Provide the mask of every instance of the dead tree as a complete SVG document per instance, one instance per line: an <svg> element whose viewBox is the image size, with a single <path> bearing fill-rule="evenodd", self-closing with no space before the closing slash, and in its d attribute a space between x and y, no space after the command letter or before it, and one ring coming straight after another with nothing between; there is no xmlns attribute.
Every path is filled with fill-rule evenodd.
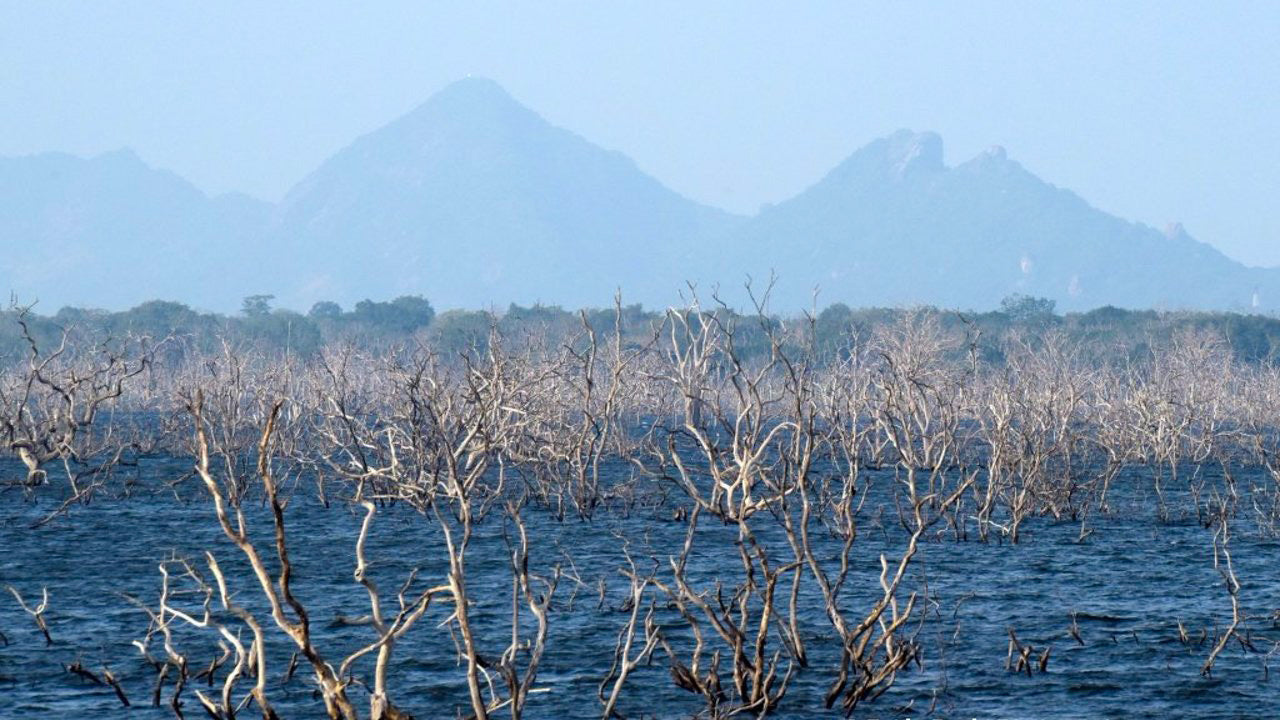
<svg viewBox="0 0 1280 720"><path fill-rule="evenodd" d="M0 375L0 441L27 469L22 485L30 489L48 483L51 465L59 467L69 490L63 503L43 520L47 522L74 503L88 501L121 462L130 447L113 433L112 422L103 422L100 416L124 394L125 388L149 366L149 348L143 343L105 341L82 348L72 345L70 330L63 330L59 345L50 352L42 351L30 328L26 309L18 309L17 320L27 347L27 362Z"/></svg>
<svg viewBox="0 0 1280 720"><path fill-rule="evenodd" d="M1230 539L1230 508L1220 498L1218 502L1217 522L1214 527L1213 546L1214 566L1221 576L1232 608L1231 620L1225 630L1221 633L1201 668L1201 674L1209 676L1218 657L1232 639L1237 636L1237 631L1244 619L1239 600L1240 584L1236 576L1229 547Z"/></svg>
<svg viewBox="0 0 1280 720"><path fill-rule="evenodd" d="M902 583L927 531L954 508L973 483L977 473L954 467L962 402L955 383L938 364L938 340L927 318L917 325L908 324L896 334L882 339L879 352L883 363L874 382L876 423L896 452L899 490L905 495L906 507L899 507L900 520L908 534L906 545L895 563L881 553L879 583L882 594L860 620L851 620L841 608L841 592L848 576L853 545L852 533L845 538L836 574L830 574L813 550L808 530L808 509L803 510L800 536L806 562L822 594L829 620L842 644L840 673L825 697L829 708L838 700L847 713L864 701L875 699L891 687L898 673L918 658L919 648L908 628L919 597L914 591L901 599Z"/></svg>
<svg viewBox="0 0 1280 720"><path fill-rule="evenodd" d="M661 640L654 618L656 603L650 602L641 626L640 615L647 589L653 583L654 573L640 575L628 549L626 537L620 537L627 566L619 571L629 582L627 599L624 608L629 608L628 622L620 629L615 647L612 665L600 683L597 694L604 707L602 717L606 720L622 716L616 709L624 686L631 673L643 663L647 662ZM632 651L640 632L641 648L637 653Z"/></svg>
<svg viewBox="0 0 1280 720"><path fill-rule="evenodd" d="M47 588L41 588L41 601L33 608L28 605L16 587L8 584L7 588L13 596L24 613L31 616L32 620L45 639L46 645L52 645L53 641L45 617L45 613L48 609L49 597Z"/></svg>

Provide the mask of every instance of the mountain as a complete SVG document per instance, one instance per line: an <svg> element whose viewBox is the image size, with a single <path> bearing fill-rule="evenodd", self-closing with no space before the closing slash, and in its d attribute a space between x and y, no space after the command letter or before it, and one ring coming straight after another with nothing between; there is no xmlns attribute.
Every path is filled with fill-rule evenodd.
<svg viewBox="0 0 1280 720"><path fill-rule="evenodd" d="M689 258L698 245L729 230L743 219L687 200L644 173L622 154L601 149L569 131L554 126L518 103L491 80L469 78L452 84L400 119L359 139L320 166L288 193L274 214L268 234L295 283L276 292L301 305L324 298L346 303L365 297L419 293L446 307L480 307L540 301L575 306L608 304L619 286L626 301L665 304L675 300L690 268Z"/></svg>
<svg viewBox="0 0 1280 720"><path fill-rule="evenodd" d="M1280 269L1247 268L1191 237L1177 224L1163 231L1117 218L1036 177L997 148L950 168L937 134L902 131L868 144L799 195L746 219L698 204L666 188L625 157L550 124L489 80L469 78L450 85L404 116L354 142L317 167L275 206L240 195L209 197L173 173L149 167L129 150L83 159L57 153L0 160L0 286L49 313L64 304L120 307L159 297L230 312L249 294L274 293L279 305L304 310L319 299L349 304L361 299L423 294L440 308L549 303L571 307L607 305L620 286L626 301L661 307L678 301L687 280L696 283L703 300L717 286L729 302L743 304L742 279L777 277L771 308L788 313L817 304L884 305L928 304L987 310L1013 292L1053 298L1064 311L1104 306L1269 310L1280 306Z"/></svg>
<svg viewBox="0 0 1280 720"><path fill-rule="evenodd" d="M1064 311L1102 306L1241 309L1276 306L1280 299L1280 270L1247 268L1191 237L1177 224L1164 231L1120 219L1093 208L1076 195L1040 180L996 147L954 168L944 165L942 143L938 135L904 130L865 146L828 173L820 182L791 199L765 210L735 231L714 255L735 260L727 267L759 278L778 273L774 307L789 310L811 305L813 287L820 288L819 305L839 301L853 305L932 304L947 307L988 309L1013 292L1053 298Z"/></svg>
<svg viewBox="0 0 1280 720"><path fill-rule="evenodd" d="M0 267L0 292L12 292L22 304L38 300L38 311L51 313L63 305L96 306L107 304L126 306L163 296L210 307L226 307L227 298L249 288L238 281L239 251L266 221L271 206L238 194L211 199L174 174L148 167L132 151L122 150L87 159L56 153L0 159L0 250L6 260Z"/></svg>

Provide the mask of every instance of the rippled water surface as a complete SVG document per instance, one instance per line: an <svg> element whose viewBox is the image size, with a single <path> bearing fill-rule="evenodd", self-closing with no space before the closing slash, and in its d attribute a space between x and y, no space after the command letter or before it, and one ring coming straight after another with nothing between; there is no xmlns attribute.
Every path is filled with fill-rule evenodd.
<svg viewBox="0 0 1280 720"><path fill-rule="evenodd" d="M1089 520L1094 532L1079 543L1079 524L1030 520L1022 544L937 539L922 548L909 587L928 587L921 666L901 676L892 691L855 711L855 717L1094 717L1267 717L1277 715L1276 681L1266 669L1267 653L1280 638L1271 619L1280 604L1280 549L1275 541L1242 526L1231 542L1254 652L1233 641L1209 678L1200 673L1217 627L1230 622L1230 602L1213 564L1212 532L1176 511L1168 521L1159 521L1141 473L1122 481L1111 514ZM8 594L0 596L0 628L9 642L0 649L0 718L174 717L168 705L151 706L155 672L131 643L146 633L148 618L127 597L155 606L161 584L157 564L175 555L199 559L206 550L216 554L241 602L260 610L260 597L230 543L219 533L209 502L190 486L181 495L141 491L126 499L102 497L39 529L29 526L56 505L56 498L0 494L0 582L16 586L30 602L49 588L50 647ZM617 633L629 616L621 607L628 586L620 574L624 540L644 568L665 564L684 541L685 525L671 520L671 508L558 522L532 506L525 511L538 573L560 564L563 574L553 607L547 653L526 716L540 718L599 718L598 684L610 665ZM287 511L298 593L311 610L322 650L335 659L372 639L370 628L335 621L369 612L363 591L352 579L353 545L361 517L357 509L336 504L326 508L304 491L297 493ZM453 717L466 709L464 676L443 621L450 611L441 603L396 647L391 684L393 701L420 718ZM368 553L387 598L414 566L433 581L444 577L445 558L431 518L394 506L377 516ZM467 565L482 649L496 657L509 642L510 578L501 514L495 512L477 533ZM821 704L838 658L820 607L806 594L803 603L810 667L797 670L779 718L836 715ZM673 686L661 653L630 678L618 709L627 717L688 717L699 710L699 699ZM285 719L321 716L302 669L291 683L282 682L290 652L282 637L273 633L269 693ZM858 563L847 602L852 608L875 592L879 553L901 545L870 509L854 552ZM707 587L714 574L732 582L741 572L731 530L703 522L695 548L693 576ZM1005 671L1009 628L1038 648L1052 646L1047 672L1029 677ZM75 660L96 671L107 665L120 677L133 705L123 709L112 691L64 671ZM175 637L198 668L217 653L208 633L183 627ZM183 462L150 461L143 486L182 474ZM255 538L269 539L269 518L257 507L248 516ZM677 615L662 609L660 619L677 644L685 637ZM1076 612L1084 645L1067 635L1071 612ZM188 717L205 717L189 690L184 708ZM1192 638L1179 641L1179 620Z"/></svg>

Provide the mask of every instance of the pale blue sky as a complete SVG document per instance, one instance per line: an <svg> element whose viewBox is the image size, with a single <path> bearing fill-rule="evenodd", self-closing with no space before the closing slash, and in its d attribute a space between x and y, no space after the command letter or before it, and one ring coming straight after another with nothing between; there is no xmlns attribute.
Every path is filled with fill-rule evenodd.
<svg viewBox="0 0 1280 720"><path fill-rule="evenodd" d="M173 170L211 193L237 190L274 200L326 156L416 105L439 88L470 73L491 77L549 120L629 156L661 181L697 200L744 213L786 198L814 182L852 150L899 127L939 131L947 144L947 162L959 162L995 143L1049 182L1075 190L1104 210L1157 226L1180 219L1192 234L1251 264L1280 264L1280 2L936 2L852 3L650 2L430 3L216 2L7 2L0 3L0 156L57 150L86 155L129 145L150 163Z"/></svg>

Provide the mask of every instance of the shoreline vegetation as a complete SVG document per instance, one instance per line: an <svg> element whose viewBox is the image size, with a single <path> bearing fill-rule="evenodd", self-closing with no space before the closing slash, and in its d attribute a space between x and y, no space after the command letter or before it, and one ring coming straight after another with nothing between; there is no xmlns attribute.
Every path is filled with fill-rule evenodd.
<svg viewBox="0 0 1280 720"><path fill-rule="evenodd" d="M21 313L36 340L45 345L56 342L67 329L77 338L166 337L209 352L225 341L251 344L264 352L313 357L328 345L349 344L371 349L417 344L428 345L443 355L455 356L485 344L492 329L511 339L539 336L552 341L567 341L581 330L584 319L596 333L613 332L619 322L626 343L640 343L667 318L668 309L647 309L635 304L572 310L554 305L510 305L504 310L449 309L440 313L422 296L402 296L389 301L365 300L348 309L332 302L318 302L306 313L272 307L273 295L245 297L240 314L205 313L178 302L156 300L121 311L65 307L49 315L18 306L0 314L0 361L17 361L25 351L15 319ZM1270 363L1280 358L1280 316L1204 310L1136 310L1105 306L1085 312L1057 313L1052 300L1016 294L1004 299L999 309L987 311L955 310L928 306L855 308L839 303L791 317L769 314L765 308L742 311L715 303L686 302L671 309L713 312L739 320L739 352L751 360L768 350L768 342L748 318L763 316L786 335L809 333L821 359L833 358L849 343L915 315L935 316L941 332L954 340L973 334L984 360L999 362L1006 340L1015 336L1055 335L1095 362L1140 361L1184 332L1208 332L1227 344L1236 359L1249 364Z"/></svg>
<svg viewBox="0 0 1280 720"><path fill-rule="evenodd" d="M10 493L60 488L65 501L36 523L73 522L95 495L123 493L140 456L188 458L195 470L170 481L203 498L198 506L225 542L199 556L160 560L156 599L135 599L151 621L137 645L154 666L157 704L165 694L179 717L184 696L218 719L246 712L275 718L266 647L284 646L294 653L285 682L308 683L328 718L404 719L409 701L395 686L396 645L409 633L449 633L469 717L520 717L540 701L538 673L576 564L542 555L531 513L566 523L645 509L686 528L669 548L625 546L622 566L589 569L625 583L629 602L614 618L612 667L583 668L598 675L597 716L612 719L647 693L632 681L642 666L659 665L688 699L687 713L711 718L823 710L788 707L790 685L801 675L822 677L825 709L848 714L888 692L900 676L931 662L925 643L932 597L919 569L934 543L1018 545L1037 521L1072 524L1082 544L1114 507L1117 477L1138 471L1158 523L1191 516L1204 530L1205 556L1222 580L1213 591L1224 609L1194 651L1201 674L1211 675L1225 652L1255 658L1265 670L1280 646L1273 619L1253 612L1233 557L1235 536L1280 536L1279 320L1241 315L1104 310L1058 317L1049 301L1014 296L994 313L830 308L787 320L710 303L650 313L632 305L575 313L544 307L436 314L421 297L358 305L352 312L321 304L306 316L271 310L268 297L256 295L237 318L202 315L160 302L118 314L65 311L46 319L16 308L0 389L2 449L22 462L25 474L4 479ZM294 491L360 511L364 522L341 551L367 601L349 611L365 641L353 651L316 634L307 602L292 587L291 543L306 542L284 513ZM411 508L439 542L405 551L432 555L439 573L412 571L389 586L373 582L366 545L371 528L388 505ZM509 620L497 630L473 618L478 567L504 577ZM1050 669L1053 643L1029 642L1010 627L1005 669L1034 678ZM472 537L495 522L503 528L507 561L477 562ZM29 593L11 592L50 643L38 578L23 578ZM212 659L184 643L194 634L221 645ZM884 547L867 557L867 528L878 525ZM874 583L853 582L868 561L879 567ZM79 666L129 700L110 674ZM732 540L713 545L712 526ZM696 558L715 557L712 576Z"/></svg>

